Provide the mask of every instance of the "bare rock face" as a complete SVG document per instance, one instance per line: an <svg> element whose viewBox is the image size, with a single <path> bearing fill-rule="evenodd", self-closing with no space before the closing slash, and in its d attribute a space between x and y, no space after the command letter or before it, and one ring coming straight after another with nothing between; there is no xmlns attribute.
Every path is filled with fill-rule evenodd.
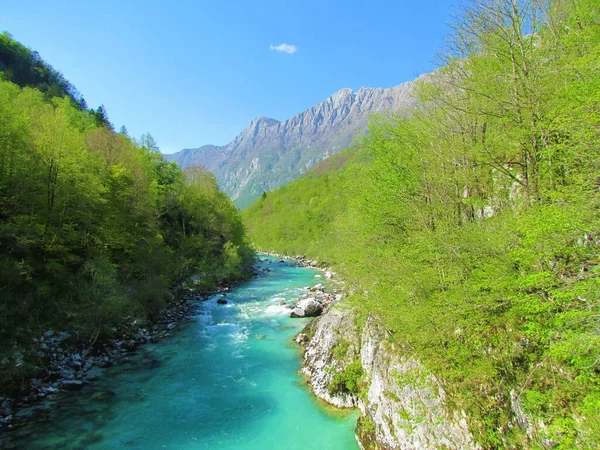
<svg viewBox="0 0 600 450"><path fill-rule="evenodd" d="M187 149L171 155L165 155L166 160L175 161L182 167L201 165L215 174L219 185L233 199L237 206L242 208L258 197L265 191L270 191L297 178L317 163L352 144L354 137L365 129L369 115L373 113L403 112L415 104L412 94L414 82L408 82L388 89L374 88L362 88L355 92L350 89L342 89L320 103L284 121L258 116L230 143L222 147L209 145L193 149Z"/></svg>
<svg viewBox="0 0 600 450"><path fill-rule="evenodd" d="M363 414L375 424L374 433L378 444L384 448L409 450L410 449L479 449L469 430L464 412L449 413L445 405L445 393L437 379L417 360L411 357L399 356L392 345L386 342L383 329L371 318L362 331L361 362L369 381L366 397L359 406Z"/></svg>
<svg viewBox="0 0 600 450"><path fill-rule="evenodd" d="M323 315L313 320L297 338L298 343L306 342L304 357L305 361L302 371L309 379L313 392L320 398L335 406L343 408L356 407L358 401L357 396L351 393L330 393L330 387L335 372L343 370L346 365L345 359L339 358L334 350L341 344L350 343L357 343L360 337L356 329L353 325L354 314L352 310L332 307ZM355 344L346 350L346 355L358 356L359 347Z"/></svg>
<svg viewBox="0 0 600 450"><path fill-rule="evenodd" d="M469 430L465 414L460 411L449 412L445 405L446 394L437 379L415 358L403 356L386 340L384 329L371 317L364 326L357 327L352 309L332 307L308 325L296 339L305 346L305 361L302 372L308 376L314 394L337 407L358 407L362 414L357 426L356 435L362 450L388 449L421 450L445 448L450 449L480 449ZM358 361L362 370L361 393L340 392L333 394L330 388L335 373L344 370Z"/></svg>

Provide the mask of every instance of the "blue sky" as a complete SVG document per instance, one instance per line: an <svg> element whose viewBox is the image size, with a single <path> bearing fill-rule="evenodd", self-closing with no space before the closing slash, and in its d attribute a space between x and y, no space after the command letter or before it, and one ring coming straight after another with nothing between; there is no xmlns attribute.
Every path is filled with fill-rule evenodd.
<svg viewBox="0 0 600 450"><path fill-rule="evenodd" d="M0 13L0 30L7 30L18 40L40 53L43 58L66 76L82 93L90 106L105 105L111 120L117 128L124 124L134 137L150 131L165 153L208 144L227 144L258 114L283 120L317 103L341 88L390 87L437 67L436 55L443 47L456 6L455 0L287 1L266 0L230 1L164 1L106 0L95 2L84 0L25 0L20 2L5 2ZM277 47L285 42L289 47Z"/></svg>

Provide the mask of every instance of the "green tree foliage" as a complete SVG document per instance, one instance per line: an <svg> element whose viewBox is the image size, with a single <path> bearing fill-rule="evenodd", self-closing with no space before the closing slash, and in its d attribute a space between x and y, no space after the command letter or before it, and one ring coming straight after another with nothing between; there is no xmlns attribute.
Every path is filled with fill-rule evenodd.
<svg viewBox="0 0 600 450"><path fill-rule="evenodd" d="M46 100L55 97L68 97L83 110L87 108L85 100L72 84L67 81L62 74L43 61L38 53L29 49L13 39L9 32L2 32L0 36L0 68L2 79L15 83L22 87L27 86L37 88L45 94Z"/></svg>
<svg viewBox="0 0 600 450"><path fill-rule="evenodd" d="M401 351L414 354L443 381L451 405L469 412L471 428L485 448L597 448L600 444L600 284L600 225L598 179L600 128L600 11L595 0L528 2L497 0L472 2L455 27L455 34L443 67L423 80L418 90L420 105L410 117L374 118L361 152L362 162L350 158L341 168L316 167L312 174L268 195L243 212L253 239L260 248L319 257L335 265L361 293L356 308L382 317ZM529 418L526 426L517 426L515 407L520 404Z"/></svg>
<svg viewBox="0 0 600 450"><path fill-rule="evenodd" d="M200 291L211 291L219 285L248 277L254 256L246 241L245 231L237 211L228 197L218 190L213 176L198 168L183 170L163 159L151 135L144 135L138 145L124 133L118 134L98 120L98 114L80 109L69 95L49 98L50 93L0 80L0 384L4 393L20 388L20 376L34 371L41 363L32 345L32 339L49 329L70 331L78 343L86 348L112 334L114 327L127 320L154 318L172 297L170 289L183 281L193 286L192 275Z"/></svg>

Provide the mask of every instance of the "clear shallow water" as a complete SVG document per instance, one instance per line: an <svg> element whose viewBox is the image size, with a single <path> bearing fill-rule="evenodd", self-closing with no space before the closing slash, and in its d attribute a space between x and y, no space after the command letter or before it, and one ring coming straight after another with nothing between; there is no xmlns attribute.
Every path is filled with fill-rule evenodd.
<svg viewBox="0 0 600 450"><path fill-rule="evenodd" d="M291 339L307 323L305 319L289 319L289 311L279 304L296 298L305 286L315 284L315 271L269 260L261 265L272 268L267 277L260 277L231 290L227 295L228 305L216 305L216 297L199 304L196 320L182 326L173 336L158 343L145 346L136 353L131 363L107 370L104 377L75 394L65 396L51 408L43 419L4 438L4 444L9 448L44 449L169 449L354 450L358 448L354 440L355 413L335 410L322 404L311 395L303 379L298 373L301 363L300 350Z"/></svg>

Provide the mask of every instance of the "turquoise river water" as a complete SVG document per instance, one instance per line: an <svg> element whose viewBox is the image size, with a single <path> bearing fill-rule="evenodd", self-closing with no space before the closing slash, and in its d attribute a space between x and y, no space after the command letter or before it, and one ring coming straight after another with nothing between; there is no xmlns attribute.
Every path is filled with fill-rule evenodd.
<svg viewBox="0 0 600 450"><path fill-rule="evenodd" d="M333 410L312 397L303 377L298 374L301 364L301 351L292 339L306 323L306 319L289 319L289 309L279 303L292 300L302 292L302 287L316 283L315 271L267 258L259 264L271 269L267 277L258 277L227 292L228 305L216 305L216 296L199 304L195 319L182 325L173 335L157 343L144 346L135 353L130 363L107 369L102 378L85 386L80 392L64 395L47 409L42 418L4 437L6 448L43 449L170 449L353 450L359 448L354 440L355 412Z"/></svg>

